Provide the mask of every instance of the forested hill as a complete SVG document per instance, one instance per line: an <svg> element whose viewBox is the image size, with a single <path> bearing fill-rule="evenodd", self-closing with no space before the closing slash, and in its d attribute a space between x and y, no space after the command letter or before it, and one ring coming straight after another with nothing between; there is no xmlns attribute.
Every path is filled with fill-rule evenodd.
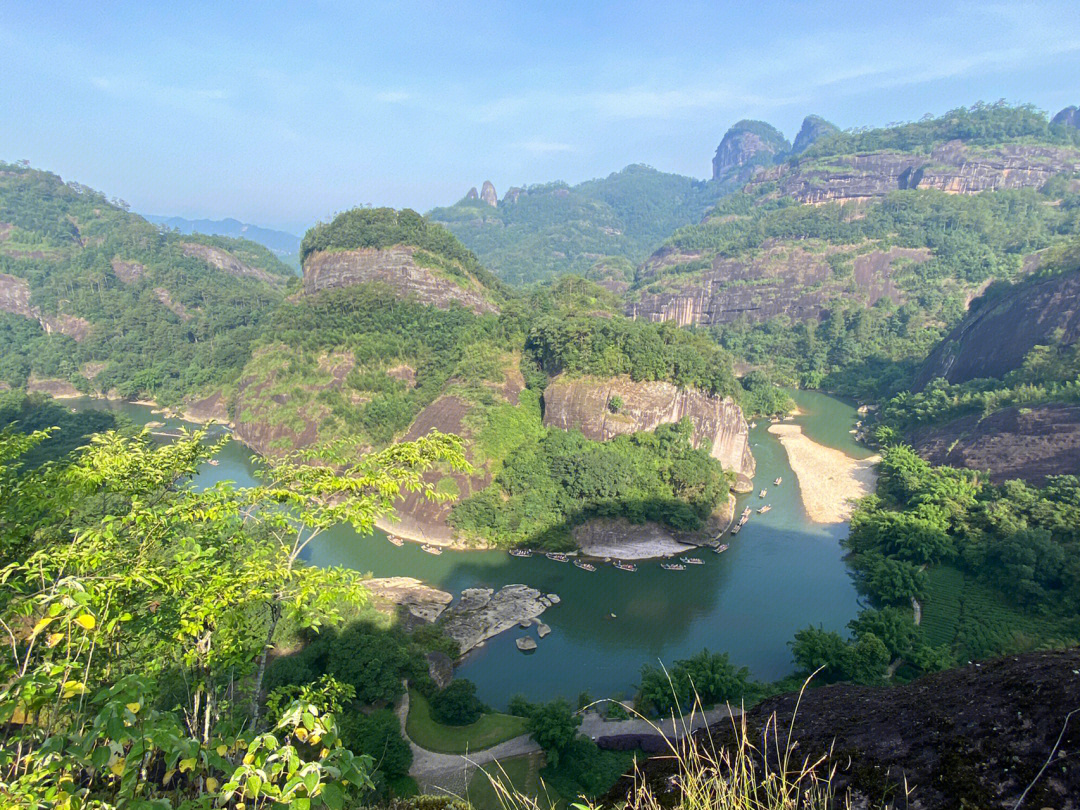
<svg viewBox="0 0 1080 810"><path fill-rule="evenodd" d="M294 272L263 246L243 240L197 235L162 234L155 226L92 189L22 165L0 164L0 346L0 380L17 388L47 378L64 391L113 391L122 396L150 395L168 403L236 374L246 361L248 349L266 315L279 303Z"/></svg>
<svg viewBox="0 0 1080 810"><path fill-rule="evenodd" d="M500 201L492 191L483 198L472 193L451 207L433 209L427 217L446 226L480 257L481 261L508 283L523 284L569 273L589 276L596 264L606 257L618 257L638 264L677 228L699 220L712 203L733 185L661 172L645 165L633 165L602 179L591 180L572 186L559 182L508 189ZM619 274L615 280L629 281L631 276ZM603 279L606 269L597 268Z"/></svg>

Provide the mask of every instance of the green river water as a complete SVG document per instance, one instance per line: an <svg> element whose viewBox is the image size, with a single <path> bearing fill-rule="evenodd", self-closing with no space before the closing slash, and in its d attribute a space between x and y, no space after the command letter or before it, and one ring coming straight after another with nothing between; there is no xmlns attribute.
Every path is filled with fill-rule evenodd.
<svg viewBox="0 0 1080 810"><path fill-rule="evenodd" d="M691 553L705 561L680 572L663 570L657 561L642 561L634 574L603 565L594 574L540 557L516 559L501 551L446 552L440 556L427 555L415 544L391 545L382 533L364 538L345 526L326 533L308 549L310 563L346 566L378 576L412 576L456 594L465 588L521 583L561 596L561 603L547 610L542 618L553 630L530 655L519 652L513 641L525 631L514 628L467 655L457 673L476 682L480 699L502 709L513 694L522 693L534 700L576 696L586 690L594 697L631 697L643 663L670 662L707 649L729 653L733 662L748 667L753 676L769 681L793 671L788 643L796 631L811 624L842 631L858 610L857 596L839 541L846 535L846 525L814 525L805 516L795 479L779 441L767 433L768 422L761 419L750 435L757 466L756 489L767 487L771 512L754 516L722 556L706 549ZM851 405L817 392L794 392L802 414L795 420L813 440L864 458L868 453L849 433L857 417ZM239 442L231 442L218 457L219 466L205 466L198 479L205 484L226 480L249 485L259 460ZM139 424L158 419L145 406L88 400L71 402L74 406L120 410ZM763 504L756 493L739 497L737 509ZM771 484L778 475L784 479L780 488ZM179 420L167 420L168 428L180 426Z"/></svg>

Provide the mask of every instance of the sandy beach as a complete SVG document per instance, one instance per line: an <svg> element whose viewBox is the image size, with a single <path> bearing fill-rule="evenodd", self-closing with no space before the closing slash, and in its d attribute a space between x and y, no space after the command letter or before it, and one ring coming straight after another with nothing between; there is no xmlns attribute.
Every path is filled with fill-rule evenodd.
<svg viewBox="0 0 1080 810"><path fill-rule="evenodd" d="M850 519L853 507L851 501L872 493L877 478L876 465L881 457L875 456L865 459L856 459L841 451L816 443L804 435L801 426L790 424L773 424L768 429L770 433L777 436L787 453L789 462L797 478L808 517L816 523L840 523Z"/></svg>
<svg viewBox="0 0 1080 810"><path fill-rule="evenodd" d="M573 530L573 535L583 556L603 559L608 557L617 559L634 560L669 557L693 550L694 546L678 542L667 530L655 523L633 524L623 518L611 519L598 518L586 522Z"/></svg>

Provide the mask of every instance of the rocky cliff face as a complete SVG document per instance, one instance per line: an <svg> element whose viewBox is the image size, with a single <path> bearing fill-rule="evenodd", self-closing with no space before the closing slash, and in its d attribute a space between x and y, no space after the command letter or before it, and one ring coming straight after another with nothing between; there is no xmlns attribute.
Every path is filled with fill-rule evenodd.
<svg viewBox="0 0 1080 810"><path fill-rule="evenodd" d="M48 314L31 304L31 290L28 282L24 279L6 274L0 273L0 311L12 313L37 321L46 334L58 333L69 336L80 342L89 334L91 327L90 323L84 319L66 314Z"/></svg>
<svg viewBox="0 0 1080 810"><path fill-rule="evenodd" d="M1062 125L1080 128L1080 110L1075 106L1070 106L1063 109L1054 116L1051 121L1051 125Z"/></svg>
<svg viewBox="0 0 1080 810"><path fill-rule="evenodd" d="M552 381L544 391L544 425L564 430L577 429L590 439L605 441L621 434L652 430L662 424L675 423L689 417L694 427L693 438L696 446L706 448L726 469L736 472L741 486L747 486L755 471L755 462L749 447L747 423L738 405L732 399L715 397L693 389L685 390L665 382L634 382L624 378L600 380L588 378L571 379L560 377ZM618 413L612 413L607 405L615 395L624 402Z"/></svg>
<svg viewBox="0 0 1080 810"><path fill-rule="evenodd" d="M483 202L492 207L497 207L498 203L497 195L493 184L489 181L484 181L480 194L480 198Z"/></svg>
<svg viewBox="0 0 1080 810"><path fill-rule="evenodd" d="M952 141L935 147L929 155L895 152L877 152L805 160L793 165L785 164L759 171L751 185L776 182L776 195L793 197L804 203L814 204L835 201L865 201L880 198L897 189L936 189L947 193L972 194L987 191L1042 186L1050 177L1063 172L1080 171L1080 148L1020 144L1010 144L985 148L969 146L960 141Z"/></svg>
<svg viewBox="0 0 1080 810"><path fill-rule="evenodd" d="M1074 752L1080 748L1080 722L1066 720L1080 694L1080 650L1023 654L929 675L908 684L887 687L839 684L766 699L746 712L747 737L759 747L767 725L771 727L769 749L780 730L782 748L789 729L798 762L824 760L820 775L836 769L829 787L837 798L850 798L852 807L888 807L930 810L954 810L958 808L1051 808L1069 810L1080 808L1080 769ZM659 757L646 761L639 776L655 789L665 807L680 798L671 777L676 775L677 762L660 739ZM705 750L733 750L733 724L721 723L701 735ZM612 806L623 803L634 782L625 776L601 803ZM601 740L601 747L634 748L649 740Z"/></svg>
<svg viewBox="0 0 1080 810"><path fill-rule="evenodd" d="M326 289L375 281L387 284L401 297L414 296L419 302L445 308L455 301L479 314L498 311L498 307L484 296L482 286L472 278L452 279L431 269L418 265L415 258L416 248L409 246L396 246L382 250L370 248L353 250L320 252L312 254L304 264L303 285L305 294L313 294Z"/></svg>
<svg viewBox="0 0 1080 810"><path fill-rule="evenodd" d="M713 179L719 180L727 178L733 171L749 164L771 163L776 156L789 150L789 145L780 132L766 122L745 120L737 123L727 131L718 147L713 160Z"/></svg>
<svg viewBox="0 0 1080 810"><path fill-rule="evenodd" d="M805 118L792 146L792 154L800 154L820 139L839 133L839 128L819 116L811 115Z"/></svg>
<svg viewBox="0 0 1080 810"><path fill-rule="evenodd" d="M1019 478L1041 487L1049 475L1080 475L1080 405L1047 404L1022 408L1015 407L1003 409L984 417L980 414L972 414L943 424L916 429L907 438L920 455L933 463L988 472L991 480L997 483Z"/></svg>
<svg viewBox="0 0 1080 810"><path fill-rule="evenodd" d="M728 322L742 316L755 320L764 320L782 314L799 319L819 318L834 300L841 298L859 300L869 306L885 296L900 304L902 297L891 278L898 262L925 262L931 254L928 249L891 248L887 251L874 251L851 258L851 275L838 279L828 261L829 256L849 250L853 246L828 246L812 252L803 246L770 241L753 255L734 259L715 257L707 269L695 273L663 275L672 266L702 260L702 255L664 249L655 254L641 270L640 277L645 283L652 277L659 279L657 286L650 285L627 303L627 316L655 321L675 320L679 325L705 325Z"/></svg>
<svg viewBox="0 0 1080 810"><path fill-rule="evenodd" d="M283 285L285 280L281 277L272 275L261 268L247 265L225 250L213 246L191 242L180 243L180 248L185 255L197 258L213 267L236 277L249 277L278 286Z"/></svg>
<svg viewBox="0 0 1080 810"><path fill-rule="evenodd" d="M969 314L932 352L918 374L913 390L920 390L933 378L942 377L955 384L981 377L1000 377L1021 365L1024 357L1035 345L1072 344L1080 337L1080 269L1023 283L1010 290L974 301Z"/></svg>

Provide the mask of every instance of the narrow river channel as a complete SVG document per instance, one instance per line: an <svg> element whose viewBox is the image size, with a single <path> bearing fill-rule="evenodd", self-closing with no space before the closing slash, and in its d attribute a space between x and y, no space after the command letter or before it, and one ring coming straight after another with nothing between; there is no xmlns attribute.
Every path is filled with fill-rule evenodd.
<svg viewBox="0 0 1080 810"><path fill-rule="evenodd" d="M543 558L515 559L501 551L449 552L432 557L410 542L395 548L382 533L363 538L346 526L329 531L309 549L309 561L318 565L342 565L378 576L411 576L456 594L467 587L496 587L519 582L561 596L560 604L547 610L542 619L553 629L532 654L520 653L513 641L525 631L514 628L469 654L457 672L475 682L482 701L503 709L511 696L520 692L537 701L562 696L572 699L585 690L595 697L631 697L643 663L670 662L703 650L725 652L759 679L776 679L793 670L788 643L796 631L811 624L841 631L858 610L857 595L839 541L846 535L846 525L822 525L809 522L783 448L762 419L750 434L757 467L754 493L738 497L738 509L770 503L772 511L754 516L721 556L707 549L691 553L705 562L682 571L666 571L655 561L643 561L635 574L601 565L595 574ZM811 439L862 458L869 454L849 434L857 417L852 405L817 392L795 392L802 414L795 419ZM231 442L219 456L219 466L205 466L198 479L205 484L227 479L242 485L251 484L259 460L239 442ZM72 399L71 406L122 411L140 425L159 418L143 405ZM167 420L167 429L183 424L177 420ZM757 496L760 488L769 489L764 500Z"/></svg>

